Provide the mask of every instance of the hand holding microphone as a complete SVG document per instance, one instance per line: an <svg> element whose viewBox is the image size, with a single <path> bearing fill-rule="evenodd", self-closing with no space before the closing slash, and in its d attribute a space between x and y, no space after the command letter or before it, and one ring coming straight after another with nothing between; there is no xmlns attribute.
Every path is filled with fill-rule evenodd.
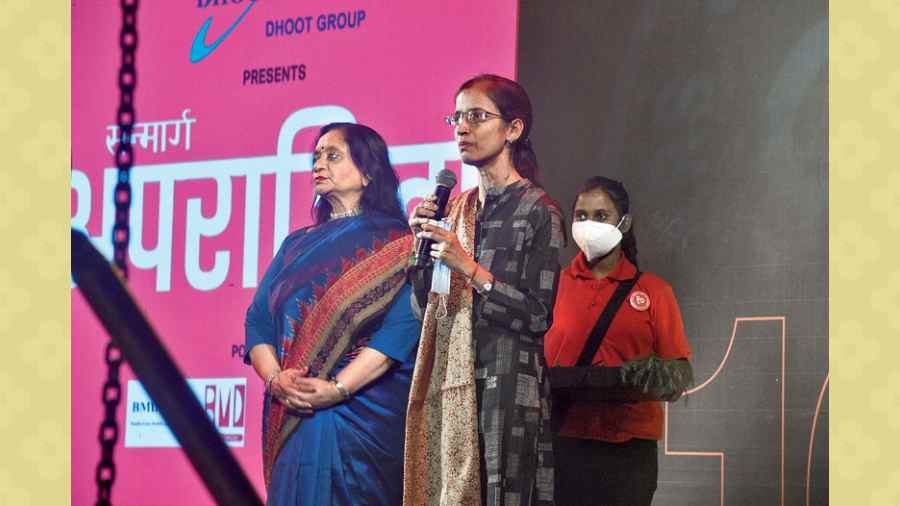
<svg viewBox="0 0 900 506"><path fill-rule="evenodd" d="M437 184L434 195L428 197L415 208L409 222L410 227L420 240L412 268L419 269L427 267L430 263L434 241L430 235L436 227L423 227L430 219L438 221L444 217L451 190L456 185L457 181L455 174L451 170L444 169L437 175ZM427 230L428 236L422 236L422 232Z"/></svg>
<svg viewBox="0 0 900 506"><path fill-rule="evenodd" d="M422 225L433 219L437 206L436 202L437 200L437 195L429 195L422 200L413 210L409 219L409 225L415 235L422 230Z"/></svg>
<svg viewBox="0 0 900 506"><path fill-rule="evenodd" d="M408 223L419 240L415 258L411 266L412 270L426 268L430 263L430 259L438 259L447 267L465 276L470 283L474 283L477 291L482 294L490 291L494 280L493 275L478 265L474 258L464 249L455 232L443 228L438 220L443 219L450 191L456 184L455 174L445 169L438 176L438 185L434 195L428 197L415 207ZM446 279L445 288L449 286L449 278ZM432 280L432 289L436 281ZM437 269L433 274L438 275Z"/></svg>

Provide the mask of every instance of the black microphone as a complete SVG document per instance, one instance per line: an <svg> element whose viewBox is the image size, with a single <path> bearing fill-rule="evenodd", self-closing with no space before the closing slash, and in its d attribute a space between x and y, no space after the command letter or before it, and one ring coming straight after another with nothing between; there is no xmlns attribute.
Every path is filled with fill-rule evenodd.
<svg viewBox="0 0 900 506"><path fill-rule="evenodd" d="M457 185L457 179L454 173L447 169L442 169L437 176L437 185L434 193L437 197L437 209L432 219L437 220L441 220L444 216L447 204L451 191ZM429 264L431 247L435 242L430 239L424 239L420 241L412 268L417 269L425 268Z"/></svg>

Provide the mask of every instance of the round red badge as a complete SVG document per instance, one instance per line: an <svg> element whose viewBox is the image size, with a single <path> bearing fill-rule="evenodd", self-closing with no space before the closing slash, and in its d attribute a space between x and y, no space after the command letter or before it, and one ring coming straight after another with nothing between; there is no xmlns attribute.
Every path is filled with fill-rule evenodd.
<svg viewBox="0 0 900 506"><path fill-rule="evenodd" d="M630 294L629 301L630 305L635 309L639 311L646 311L650 306L650 298L645 292L641 291L635 291Z"/></svg>

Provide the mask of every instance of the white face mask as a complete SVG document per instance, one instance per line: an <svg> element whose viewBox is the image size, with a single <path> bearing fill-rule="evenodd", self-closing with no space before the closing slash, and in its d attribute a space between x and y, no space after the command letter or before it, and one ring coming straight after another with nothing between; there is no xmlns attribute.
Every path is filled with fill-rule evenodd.
<svg viewBox="0 0 900 506"><path fill-rule="evenodd" d="M592 261L607 254L615 248L620 242L623 236L622 232L618 228L624 219L624 215L616 226L610 224L589 220L573 222L572 227L572 235L575 242L584 253L588 261Z"/></svg>

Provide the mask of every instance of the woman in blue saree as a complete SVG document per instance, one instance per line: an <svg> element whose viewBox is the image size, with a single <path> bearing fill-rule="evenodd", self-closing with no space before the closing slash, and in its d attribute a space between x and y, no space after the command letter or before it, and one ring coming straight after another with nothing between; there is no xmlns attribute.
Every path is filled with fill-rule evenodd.
<svg viewBox="0 0 900 506"><path fill-rule="evenodd" d="M370 127L338 122L321 128L316 144L313 170L314 186L318 197L314 209L315 224L288 235L259 285L246 317L246 362L251 363L266 387L263 415L263 459L269 505L396 505L402 502L405 411L421 325L411 312L405 269L413 241L398 198L398 178L390 164L384 140Z"/></svg>

